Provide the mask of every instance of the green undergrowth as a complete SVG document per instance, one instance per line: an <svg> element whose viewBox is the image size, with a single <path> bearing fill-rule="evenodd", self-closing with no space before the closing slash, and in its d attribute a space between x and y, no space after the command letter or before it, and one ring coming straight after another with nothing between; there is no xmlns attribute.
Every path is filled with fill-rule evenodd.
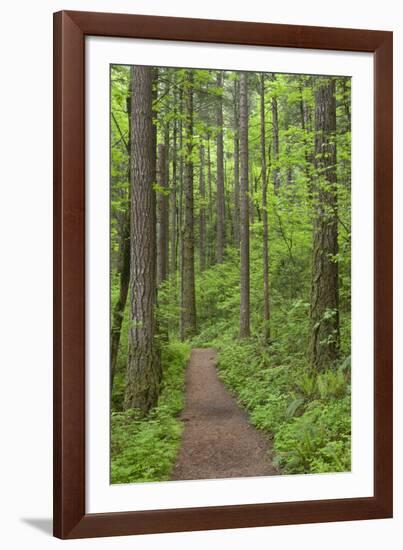
<svg viewBox="0 0 403 550"><path fill-rule="evenodd" d="M190 353L190 347L187 343L172 342L162 348L163 377L161 391L158 403L145 418L141 418L138 412L134 409L127 411L113 410L111 417L111 483L151 482L168 480L177 454L182 432L182 424L178 417L184 405L184 377L185 369ZM115 403L120 400L115 395Z"/></svg>
<svg viewBox="0 0 403 550"><path fill-rule="evenodd" d="M263 341L263 295L260 284L262 276L260 226L256 223L252 228L251 253L251 338L239 340L239 271L238 256L234 250L227 250L227 261L210 268L197 278L199 333L192 341L193 347L215 347L219 353L218 374L241 405L248 411L251 423L271 438L274 460L281 473L288 474L350 471L350 446L351 435L350 409L350 327L348 271L343 272L341 291L343 307L340 311L340 361L326 372L316 373L309 369L307 355L309 344L309 276L310 265L301 258L302 246L287 265L274 244L271 249L271 282L270 295L271 317L271 339L269 344Z"/></svg>
<svg viewBox="0 0 403 550"><path fill-rule="evenodd" d="M276 366L271 359L266 347L262 348L259 342L252 339L244 342L213 342L219 350L219 374L226 385L237 397L240 403L249 412L251 423L271 436L275 463L283 474L321 473L350 471L351 465L350 441L351 437L350 406L350 367L348 359L332 369L319 374L311 372L302 364L283 363Z"/></svg>

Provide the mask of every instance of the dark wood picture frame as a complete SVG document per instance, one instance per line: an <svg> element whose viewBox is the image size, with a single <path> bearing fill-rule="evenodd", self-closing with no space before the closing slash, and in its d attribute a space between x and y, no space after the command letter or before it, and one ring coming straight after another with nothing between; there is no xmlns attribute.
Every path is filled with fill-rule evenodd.
<svg viewBox="0 0 403 550"><path fill-rule="evenodd" d="M380 31L296 26L259 23L99 13L62 11L54 14L54 535L60 538L74 538L261 526L392 517L392 226L392 60L393 36L391 32ZM374 497L161 510L86 514L85 501L85 162L85 36L100 36L284 47L374 53L374 282Z"/></svg>

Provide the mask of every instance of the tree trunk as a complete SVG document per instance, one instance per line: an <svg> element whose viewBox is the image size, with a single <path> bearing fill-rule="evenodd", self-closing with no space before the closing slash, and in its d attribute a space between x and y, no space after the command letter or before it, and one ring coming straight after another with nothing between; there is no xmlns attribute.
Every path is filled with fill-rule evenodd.
<svg viewBox="0 0 403 550"><path fill-rule="evenodd" d="M127 151L128 157L128 173L127 173L129 185L128 201L126 206L125 219L123 227L123 233L120 240L119 283L119 297L113 311L112 319L111 338L110 361L110 389L112 393L114 378L116 371L117 360L120 342L121 331L127 299L130 276L130 197L131 165L130 159L131 149L131 94L132 86L131 79L129 79L129 92L127 97L128 129Z"/></svg>
<svg viewBox="0 0 403 550"><path fill-rule="evenodd" d="M259 205L259 201L257 198L259 182L259 177L255 175L254 182L254 195L255 199L253 202L257 217L259 223L262 221L260 208Z"/></svg>
<svg viewBox="0 0 403 550"><path fill-rule="evenodd" d="M153 187L155 180L155 133L153 122L153 71L151 67L137 66L131 68L132 87L131 172L131 213L130 250L131 254L130 269L130 313L129 348L124 405L125 409L138 408L145 414L157 403L161 373L160 355L155 337L156 261L156 239L155 194Z"/></svg>
<svg viewBox="0 0 403 550"><path fill-rule="evenodd" d="M211 157L210 135L208 133L207 140L207 151L208 183L209 205L208 211L209 215L208 232L208 261L209 265L213 264L215 259L214 240L214 234L215 230L213 220L214 220L213 213L213 197L212 180Z"/></svg>
<svg viewBox="0 0 403 550"><path fill-rule="evenodd" d="M285 109L284 120L284 124L286 133L285 144L286 169L286 185L290 188L293 181L293 177L292 164L290 160L291 150L291 142L289 134L290 122L290 107L287 105Z"/></svg>
<svg viewBox="0 0 403 550"><path fill-rule="evenodd" d="M301 128L306 135L310 130L308 107L305 102L303 96L303 91L307 84L303 76L301 81L300 79L299 89L300 95L300 108ZM304 151L305 163L305 175L309 183L311 166L312 166L314 162L311 148L308 149L308 144L306 139L304 146L305 152Z"/></svg>
<svg viewBox="0 0 403 550"><path fill-rule="evenodd" d="M112 392L114 378L116 371L117 360L119 348L121 332L128 292L130 276L130 215L128 211L126 215L127 219L121 241L121 264L119 278L119 297L117 302L114 307L112 319L110 360L111 376L110 387Z"/></svg>
<svg viewBox="0 0 403 550"><path fill-rule="evenodd" d="M264 332L263 334L265 342L268 343L270 339L270 312L269 289L269 269L268 226L267 195L267 173L266 150L266 138L265 134L266 130L265 113L265 80L263 72L260 77L261 81L260 108L261 136L260 142L261 146L262 181L262 210L263 232L263 285L264 289L263 294L263 306Z"/></svg>
<svg viewBox="0 0 403 550"><path fill-rule="evenodd" d="M351 127L351 121L350 100L350 96L347 84L347 82L346 78L341 78L342 92L342 102L347 119L348 123L347 128L349 131Z"/></svg>
<svg viewBox="0 0 403 550"><path fill-rule="evenodd" d="M220 94L217 99L217 112L216 116L217 134L216 142L217 144L217 223L216 248L216 259L217 263L222 263L224 254L225 242L225 203L224 180L224 160L223 137L223 74L220 70L217 75L217 87L220 91Z"/></svg>
<svg viewBox="0 0 403 550"><path fill-rule="evenodd" d="M254 223L254 187L253 166L253 162L251 162L249 168L249 182L248 186L249 196L249 222L252 226Z"/></svg>
<svg viewBox="0 0 403 550"><path fill-rule="evenodd" d="M181 338L186 339L192 336L196 333L196 314L195 291L194 252L194 208L193 185L193 162L192 158L193 148L193 75L192 71L187 71L186 78L186 87L184 92L185 98L185 116L186 154L184 170L184 197L185 201L184 216L183 242L182 280L183 290L182 309L181 307L183 333Z"/></svg>
<svg viewBox="0 0 403 550"><path fill-rule="evenodd" d="M169 225L170 213L169 209L170 197L170 123L168 119L164 126L164 135L165 157L165 180L164 215L163 219L164 221L163 225L166 230L166 234L164 238L165 250L166 272L166 277L168 276L170 264L169 257ZM166 115L169 119L172 107L171 100L169 100L166 106ZM170 84L167 75L167 80L165 86L165 93L169 98Z"/></svg>
<svg viewBox="0 0 403 550"><path fill-rule="evenodd" d="M157 183L158 185L157 198L157 281L158 286L165 281L168 271L168 256L167 252L168 248L169 212L168 184L166 170L166 146L162 143L158 144L157 167Z"/></svg>
<svg viewBox="0 0 403 550"><path fill-rule="evenodd" d="M182 312L184 306L183 301L184 294L183 289L184 280L183 275L183 242L184 220L183 209L184 181L184 154L183 150L184 138L184 126L182 117L184 110L184 100L183 87L181 87L179 93L180 97L179 102L181 116L179 123L179 148L180 154L179 177L179 196L178 219L178 229L177 236L178 248L180 281L179 302L181 313L179 317L179 329L180 339L183 340L184 336L183 317Z"/></svg>
<svg viewBox="0 0 403 550"><path fill-rule="evenodd" d="M315 93L315 166L314 195L315 217L313 229L313 245L311 291L310 326L310 360L312 368L322 370L333 366L338 356L340 335L339 334L339 290L337 257L338 251L337 194L336 182L336 146L335 142L336 120L335 79L323 79L319 83Z"/></svg>
<svg viewBox="0 0 403 550"><path fill-rule="evenodd" d="M226 220L227 222L226 235L231 237L231 238L234 243L234 231L233 216L231 204L231 200L234 194L231 188L231 184L228 182L226 172L225 173L225 190L226 212Z"/></svg>
<svg viewBox="0 0 403 550"><path fill-rule="evenodd" d="M203 272L206 268L206 212L205 203L206 199L205 186L205 176L204 172L205 168L205 148L203 143L201 143L200 148L200 171L199 186L200 200L199 223L199 242L200 264L200 271Z"/></svg>
<svg viewBox="0 0 403 550"><path fill-rule="evenodd" d="M278 113L278 105L276 95L274 95L271 102L272 112L273 139L273 161L274 165L273 170L273 177L274 193L278 194L280 187L280 178L279 155L280 152L279 147L279 136ZM273 74L273 78L275 81L275 77Z"/></svg>
<svg viewBox="0 0 403 550"><path fill-rule="evenodd" d="M234 81L234 129L233 127L234 135L234 243L236 247L239 247L240 235L239 226L240 222L239 217L240 204L239 189L239 82L236 78Z"/></svg>
<svg viewBox="0 0 403 550"><path fill-rule="evenodd" d="M248 106L247 73L243 72L240 75L240 336L241 338L250 336L250 284L249 261L249 224L248 161Z"/></svg>
<svg viewBox="0 0 403 550"><path fill-rule="evenodd" d="M171 253L170 257L171 263L171 272L176 283L177 257L177 219L178 215L177 206L177 132L177 96L175 90L174 97L175 113L173 129L172 167L172 181L171 204Z"/></svg>

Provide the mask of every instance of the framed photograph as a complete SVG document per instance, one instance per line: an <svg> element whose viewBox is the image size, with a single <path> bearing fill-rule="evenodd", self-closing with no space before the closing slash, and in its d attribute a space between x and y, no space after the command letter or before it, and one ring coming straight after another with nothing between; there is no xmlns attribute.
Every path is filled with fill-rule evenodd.
<svg viewBox="0 0 403 550"><path fill-rule="evenodd" d="M59 539L382 518L392 517L392 32L244 22L64 11L54 14L54 533Z"/></svg>

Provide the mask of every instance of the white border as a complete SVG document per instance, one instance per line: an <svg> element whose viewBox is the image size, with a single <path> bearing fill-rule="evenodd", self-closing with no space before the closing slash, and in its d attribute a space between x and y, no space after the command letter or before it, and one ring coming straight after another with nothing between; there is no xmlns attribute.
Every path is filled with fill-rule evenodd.
<svg viewBox="0 0 403 550"><path fill-rule="evenodd" d="M106 512L291 501L373 496L373 59L372 54L314 51L309 50L185 43L147 40L88 37L86 43L86 310L86 513ZM352 76L352 366L352 473L304 475L117 485L109 485L109 67L110 63L263 71Z"/></svg>

